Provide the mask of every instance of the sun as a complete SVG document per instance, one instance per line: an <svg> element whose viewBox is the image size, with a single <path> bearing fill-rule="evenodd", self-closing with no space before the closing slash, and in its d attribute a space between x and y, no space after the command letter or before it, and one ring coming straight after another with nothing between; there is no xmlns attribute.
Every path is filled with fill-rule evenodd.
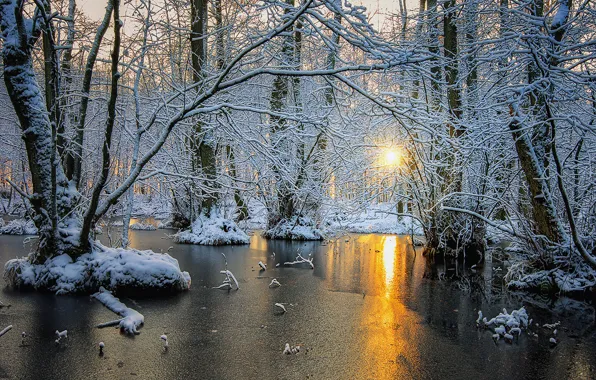
<svg viewBox="0 0 596 380"><path fill-rule="evenodd" d="M385 151L384 156L384 164L388 166L398 166L401 164L402 160L402 155L399 149L395 148L390 148Z"/></svg>
<svg viewBox="0 0 596 380"><path fill-rule="evenodd" d="M399 159L398 154L394 151L388 151L385 156L385 160L388 165L393 165L397 163Z"/></svg>

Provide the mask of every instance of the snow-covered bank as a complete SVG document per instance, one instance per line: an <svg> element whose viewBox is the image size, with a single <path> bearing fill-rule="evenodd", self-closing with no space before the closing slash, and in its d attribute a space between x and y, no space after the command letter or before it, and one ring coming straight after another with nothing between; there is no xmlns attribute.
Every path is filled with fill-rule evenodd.
<svg viewBox="0 0 596 380"><path fill-rule="evenodd" d="M134 230L153 231L157 230L157 227L150 223L142 222L136 222L138 223L134 223L129 226L129 229Z"/></svg>
<svg viewBox="0 0 596 380"><path fill-rule="evenodd" d="M404 235L423 235L423 230L419 221L413 218L406 216L396 216L393 208L389 210L387 205L381 204L373 208L369 209L359 213L351 213L335 211L328 224L330 229L355 233L380 233Z"/></svg>
<svg viewBox="0 0 596 380"><path fill-rule="evenodd" d="M43 264L32 264L27 257L10 260L5 264L4 277L9 285L19 288L31 288L43 290L48 290L57 294L82 293L91 293L96 292L102 287L116 292L129 290L166 291L181 291L189 289L191 281L189 273L181 271L177 260L167 254L155 253L151 251L141 251L133 249L107 248L96 241L92 252L81 256L75 260L65 254L49 259Z"/></svg>
<svg viewBox="0 0 596 380"><path fill-rule="evenodd" d="M209 217L202 215L192 223L190 230L182 231L174 235L174 241L177 243L186 244L209 245L222 245L249 244L250 239L248 235L238 227L234 221L218 216L213 215Z"/></svg>
<svg viewBox="0 0 596 380"><path fill-rule="evenodd" d="M98 326L100 328L112 326L119 326L121 330L130 335L139 334L138 328L144 324L144 316L135 310L128 307L124 304L109 291L100 286L99 291L91 296L99 301L110 310L122 317L121 319L105 323Z"/></svg>
<svg viewBox="0 0 596 380"><path fill-rule="evenodd" d="M315 222L311 219L307 217L303 217L294 216L290 220L284 219L279 222L276 226L262 233L264 238L271 239L298 240L324 240L324 235L322 231L315 226Z"/></svg>
<svg viewBox="0 0 596 380"><path fill-rule="evenodd" d="M4 220L0 218L0 234L11 235L37 235L38 231L34 224L32 220L24 219L15 219L5 224Z"/></svg>

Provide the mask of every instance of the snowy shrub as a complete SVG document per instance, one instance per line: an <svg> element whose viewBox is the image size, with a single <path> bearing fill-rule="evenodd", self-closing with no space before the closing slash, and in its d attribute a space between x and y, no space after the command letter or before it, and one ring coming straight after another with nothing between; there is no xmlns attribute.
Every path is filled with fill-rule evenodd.
<svg viewBox="0 0 596 380"><path fill-rule="evenodd" d="M190 230L182 231L174 235L174 240L176 243L187 244L210 245L221 245L244 244L249 244L250 239L248 235L238 227L234 221L218 216L213 215L209 217L202 215L195 220L191 226Z"/></svg>
<svg viewBox="0 0 596 380"><path fill-rule="evenodd" d="M289 220L283 219L274 227L266 231L262 234L264 238L271 239L300 240L324 240L324 236L322 231L316 227L314 221L307 217L299 216L294 216Z"/></svg>
<svg viewBox="0 0 596 380"><path fill-rule="evenodd" d="M34 221L23 219L16 219L11 221L7 224L3 226L0 226L0 234L11 235L37 235L38 231L33 222Z"/></svg>
<svg viewBox="0 0 596 380"><path fill-rule="evenodd" d="M109 248L95 242L91 253L83 254L74 261L70 256L65 254L49 259L43 264L32 264L29 258L24 258L9 260L5 265L4 279L14 287L23 288L46 289L57 294L97 292L102 287L116 292L131 290L157 290L180 291L189 289L191 281L189 273L181 271L177 260L167 254L159 254L148 250L142 251L133 249Z"/></svg>

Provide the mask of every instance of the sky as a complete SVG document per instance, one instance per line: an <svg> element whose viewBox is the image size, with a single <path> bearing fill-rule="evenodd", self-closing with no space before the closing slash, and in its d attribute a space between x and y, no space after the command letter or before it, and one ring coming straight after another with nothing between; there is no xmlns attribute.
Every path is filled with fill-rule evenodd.
<svg viewBox="0 0 596 380"><path fill-rule="evenodd" d="M369 11L371 15L371 20L374 26L379 29L384 19L384 14L389 13L396 13L398 10L398 0L352 0L351 3L358 5L364 5ZM79 0L79 6L93 18L97 20L102 18L107 2L107 0ZM417 9L420 0L407 0L408 8L411 9Z"/></svg>

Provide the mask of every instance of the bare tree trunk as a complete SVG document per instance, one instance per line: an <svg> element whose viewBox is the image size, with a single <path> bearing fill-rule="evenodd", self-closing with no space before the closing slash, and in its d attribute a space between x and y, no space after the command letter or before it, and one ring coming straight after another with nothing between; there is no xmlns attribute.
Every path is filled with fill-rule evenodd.
<svg viewBox="0 0 596 380"><path fill-rule="evenodd" d="M120 0L110 0L113 4L114 41L111 56L111 86L110 97L108 103L108 116L106 121L102 151L102 162L101 171L99 177L94 184L89 206L85 214L82 225L79 245L82 251L88 250L90 244L89 235L97 220L96 213L99 203L100 196L108 178L110 166L110 152L113 128L115 123L116 115L116 105L118 94L118 82L120 78L120 73L118 69L120 54L121 32L122 22L120 19Z"/></svg>
<svg viewBox="0 0 596 380"><path fill-rule="evenodd" d="M202 191L200 212L209 217L212 211L216 206L218 201L218 194L216 152L216 144L215 137L212 131L204 129L204 122L200 119L195 125L191 142L191 146L195 167L200 166L202 172L206 179L205 186L208 189ZM191 47L192 57L193 79L194 83L199 83L203 80L205 67L207 62L207 44L208 0L192 0L191 5Z"/></svg>

